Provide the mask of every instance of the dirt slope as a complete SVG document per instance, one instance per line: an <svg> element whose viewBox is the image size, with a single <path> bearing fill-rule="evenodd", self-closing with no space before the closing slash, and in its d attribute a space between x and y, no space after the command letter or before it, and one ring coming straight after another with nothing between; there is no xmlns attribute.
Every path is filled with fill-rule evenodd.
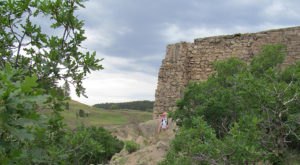
<svg viewBox="0 0 300 165"><path fill-rule="evenodd" d="M113 157L110 163L112 165L155 165L162 160L169 148L169 142L173 139L175 135L174 130L176 128L174 123L171 121L169 121L169 126L170 126L168 130L163 132L157 133L157 128L158 120L151 120L146 122L137 124L131 124L124 126L120 127L110 128L113 134L122 140L133 140L141 146L139 150L130 154L124 149Z"/></svg>

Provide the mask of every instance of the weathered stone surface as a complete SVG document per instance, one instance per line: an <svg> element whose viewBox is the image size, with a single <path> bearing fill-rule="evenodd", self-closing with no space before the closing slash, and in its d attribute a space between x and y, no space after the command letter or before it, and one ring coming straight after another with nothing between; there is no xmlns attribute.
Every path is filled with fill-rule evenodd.
<svg viewBox="0 0 300 165"><path fill-rule="evenodd" d="M156 118L161 113L165 111L171 111L175 109L177 100L183 96L184 88L188 83L190 81L203 81L207 79L209 75L213 72L212 67L212 62L219 60L223 60L232 57L237 57L248 62L254 55L258 53L263 45L268 44L273 44L278 43L286 45L288 53L284 63L286 65L293 63L300 58L300 27L292 27L290 28L278 29L254 33L238 34L195 39L193 43L182 42L170 45L167 46L167 51L166 56L162 63L159 73L158 79L158 83L155 96L154 112L153 117Z"/></svg>

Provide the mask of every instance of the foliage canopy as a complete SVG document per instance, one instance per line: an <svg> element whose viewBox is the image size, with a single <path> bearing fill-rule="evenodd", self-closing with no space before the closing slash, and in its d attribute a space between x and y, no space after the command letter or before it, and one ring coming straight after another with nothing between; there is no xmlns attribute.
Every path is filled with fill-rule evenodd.
<svg viewBox="0 0 300 165"><path fill-rule="evenodd" d="M206 82L196 82L189 84L182 99L178 101L178 109L171 115L180 127L175 139L172 143L170 150L162 164L243 164L263 162L268 162L274 164L283 164L289 150L294 149L300 151L300 130L300 100L299 96L300 92L300 62L283 69L282 64L285 57L286 51L285 47L281 45L267 45L262 48L262 52L253 58L252 63L248 64L236 58L232 58L225 61L219 61L214 64L215 72Z"/></svg>
<svg viewBox="0 0 300 165"><path fill-rule="evenodd" d="M111 134L102 128L80 128L74 132L64 129L63 119L59 112L66 108L65 101L68 99L70 84L74 85L77 95L84 95L85 91L82 85L82 81L89 72L102 69L102 66L98 63L102 60L96 58L96 53L85 50L82 46L82 42L86 39L83 27L84 23L75 16L77 10L83 7L83 0L8 0L6 1L0 0L0 47L0 160L1 164L72 164L95 163L106 163L116 151L118 153L124 144L110 135ZM39 112L51 109L53 113L46 116ZM64 89L58 86L59 81L65 83Z"/></svg>

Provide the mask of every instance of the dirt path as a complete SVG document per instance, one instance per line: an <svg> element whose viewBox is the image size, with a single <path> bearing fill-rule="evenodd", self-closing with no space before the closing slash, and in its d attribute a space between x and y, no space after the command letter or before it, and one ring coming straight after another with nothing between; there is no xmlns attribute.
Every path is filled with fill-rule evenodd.
<svg viewBox="0 0 300 165"><path fill-rule="evenodd" d="M146 122L137 124L130 124L125 126L119 127L111 128L112 134L116 136L122 140L130 140L134 141L140 145L140 149L137 151L130 154L124 149L113 157L109 165L155 165L162 160L169 148L169 142L173 139L175 135L173 129L174 131L175 126L170 120L169 124L170 128L166 131L164 131L158 134L157 131L157 120L151 120Z"/></svg>

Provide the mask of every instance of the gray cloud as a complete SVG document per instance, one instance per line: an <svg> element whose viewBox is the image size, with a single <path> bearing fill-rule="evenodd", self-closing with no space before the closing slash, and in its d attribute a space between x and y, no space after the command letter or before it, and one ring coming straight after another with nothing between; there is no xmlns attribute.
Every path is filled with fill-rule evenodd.
<svg viewBox="0 0 300 165"><path fill-rule="evenodd" d="M300 2L294 1L278 1L266 0L262 1L254 0L232 0L228 1L218 0L191 0L187 1L177 0L162 0L158 1L148 0L125 0L121 1L111 0L103 0L99 1L91 0L86 3L87 8L80 13L86 21L86 26L89 28L99 29L99 34L108 39L102 41L104 46L100 44L92 46L95 48L98 47L104 53L116 56L122 56L139 58L145 56L145 52L149 55L163 52L166 41L161 34L161 30L168 24L174 24L184 30L188 30L196 27L209 29L214 28L221 29L225 32L231 32L235 26L246 27L255 29L266 23L285 26L294 25L299 21L299 8ZM114 41L107 47L109 41Z"/></svg>
<svg viewBox="0 0 300 165"><path fill-rule="evenodd" d="M97 51L99 57L104 57L108 62L104 62L104 66L108 72L120 74L141 73L138 75L147 75L153 78L157 76L158 70L165 53L165 45L180 41L191 41L195 38L231 33L250 32L297 25L300 21L300 1L296 0L285 0L287 1L276 0L193 0L186 1L180 0L161 0L157 1L149 0L91 0L86 3L86 8L77 12L79 17L85 20L88 40L85 44L88 49ZM155 87L140 90L151 90L154 96ZM134 77L127 76L129 79Z"/></svg>

